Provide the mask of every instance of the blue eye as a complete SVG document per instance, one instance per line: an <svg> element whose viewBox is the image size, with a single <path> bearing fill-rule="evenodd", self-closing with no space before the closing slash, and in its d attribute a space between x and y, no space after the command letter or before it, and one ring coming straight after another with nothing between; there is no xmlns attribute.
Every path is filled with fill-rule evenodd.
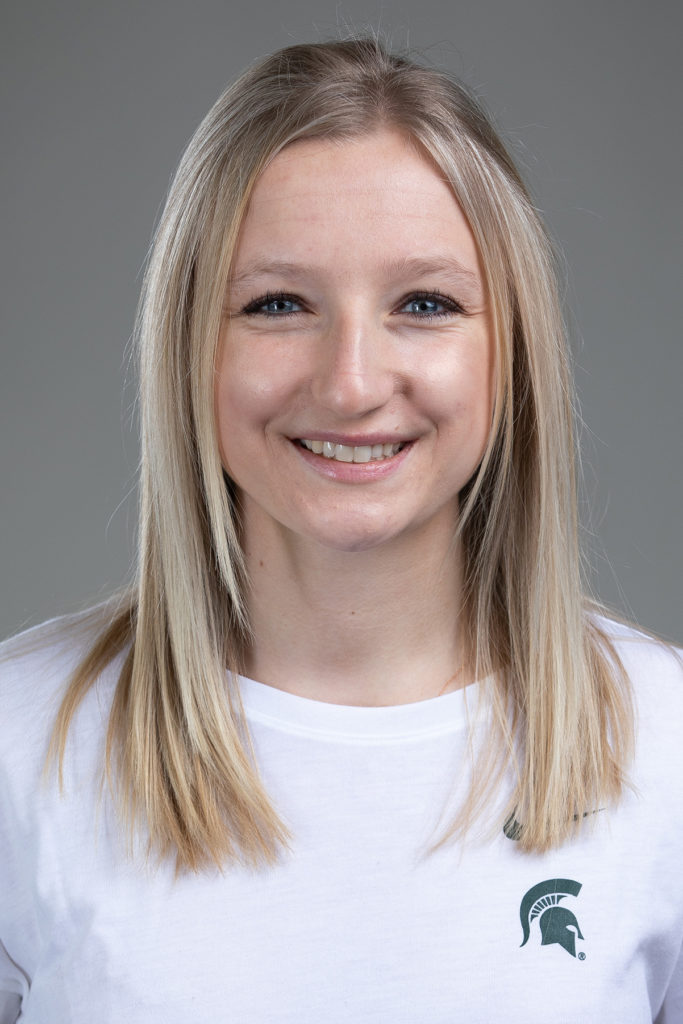
<svg viewBox="0 0 683 1024"><path fill-rule="evenodd" d="M397 307L396 312L400 314L406 314L418 320L427 320L465 314L465 310L459 302L437 292L417 292L406 297ZM274 318L284 318L305 312L306 308L303 302L295 296L287 293L267 293L248 303L242 310L242 314L249 316L258 316Z"/></svg>
<svg viewBox="0 0 683 1024"><path fill-rule="evenodd" d="M266 294L252 301L244 307L243 313L249 315L259 315L277 317L302 312L302 303L293 296L282 293L277 294Z"/></svg>
<svg viewBox="0 0 683 1024"><path fill-rule="evenodd" d="M439 312L439 307L441 303L434 299L422 298L417 299L413 299L407 304L411 313L416 314L424 314L433 315Z"/></svg>
<svg viewBox="0 0 683 1024"><path fill-rule="evenodd" d="M459 302L438 293L427 292L410 295L403 303L399 309L400 313L407 313L419 319L427 319L450 316L456 314L463 314L465 311Z"/></svg>

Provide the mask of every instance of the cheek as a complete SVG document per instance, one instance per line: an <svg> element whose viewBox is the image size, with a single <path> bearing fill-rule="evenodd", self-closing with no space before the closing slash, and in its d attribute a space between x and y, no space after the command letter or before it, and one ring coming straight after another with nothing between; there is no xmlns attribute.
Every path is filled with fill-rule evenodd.
<svg viewBox="0 0 683 1024"><path fill-rule="evenodd" d="M242 456L254 451L257 445L263 445L269 426L287 406L291 388L283 373L277 371L278 361L272 358L257 360L251 354L245 359L243 347L234 345L230 348L224 343L217 362L214 395L216 430L221 460L225 469L230 473L230 466L238 464Z"/></svg>
<svg viewBox="0 0 683 1024"><path fill-rule="evenodd" d="M489 436L493 419L495 387L495 362L491 346L487 340L466 367L466 380L463 389L463 397L467 406L466 415L470 422L475 444L479 446L479 458L483 455Z"/></svg>
<svg viewBox="0 0 683 1024"><path fill-rule="evenodd" d="M231 464L234 460L235 453L243 446L245 429L250 410L253 406L249 385L223 345L217 362L214 391L214 401L216 432L221 462L225 470L231 475Z"/></svg>
<svg viewBox="0 0 683 1024"><path fill-rule="evenodd" d="M490 429L493 415L494 377L492 361L489 357L488 347L479 348L475 346L469 356L462 356L455 360L445 361L439 366L433 367L433 371L424 382L425 394L431 396L433 416L446 429L457 433L461 444L470 438L473 444L485 446Z"/></svg>

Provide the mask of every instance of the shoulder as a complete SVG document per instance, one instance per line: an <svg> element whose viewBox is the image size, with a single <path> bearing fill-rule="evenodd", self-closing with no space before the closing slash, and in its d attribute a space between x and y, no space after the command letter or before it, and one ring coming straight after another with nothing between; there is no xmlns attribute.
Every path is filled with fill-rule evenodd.
<svg viewBox="0 0 683 1024"><path fill-rule="evenodd" d="M60 706L76 670L91 648L104 624L101 611L94 609L80 615L53 619L0 644L0 777L11 789L39 784L52 732ZM117 658L81 703L74 721L74 737L81 740L79 748L90 747L106 723L110 698L121 666Z"/></svg>
<svg viewBox="0 0 683 1024"><path fill-rule="evenodd" d="M634 780L637 786L651 786L653 792L670 804L675 797L683 805L683 746L680 741L683 730L683 651L635 628L607 619L596 620L599 631L610 643L628 677L633 705L636 745L635 749Z"/></svg>
<svg viewBox="0 0 683 1024"><path fill-rule="evenodd" d="M100 606L81 613L52 619L8 639L0 644L0 694L5 710L29 708L35 716L44 705L59 696L73 673L86 655L106 622L104 608Z"/></svg>
<svg viewBox="0 0 683 1024"><path fill-rule="evenodd" d="M637 628L608 618L595 616L593 621L599 632L610 643L630 681L638 708L644 710L653 703L659 706L665 705L683 712L683 650Z"/></svg>
<svg viewBox="0 0 683 1024"><path fill-rule="evenodd" d="M78 628L77 620L70 617L51 620L11 638L0 645L0 697L3 709L1 728L5 731L17 727L33 733L58 702L69 679L87 650L87 639Z"/></svg>

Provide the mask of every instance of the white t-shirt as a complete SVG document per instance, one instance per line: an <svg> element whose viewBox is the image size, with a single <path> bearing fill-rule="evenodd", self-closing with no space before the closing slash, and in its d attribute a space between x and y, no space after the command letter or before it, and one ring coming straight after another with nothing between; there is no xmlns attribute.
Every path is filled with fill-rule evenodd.
<svg viewBox="0 0 683 1024"><path fill-rule="evenodd" d="M61 691L78 652L58 641L2 665L0 693L0 1024L188 1024L201 1021L259 1024L454 1024L639 1024L683 1023L683 673L675 657L657 645L622 631L621 652L634 683L638 710L638 753L631 774L635 787L615 809L590 808L590 826L579 838L546 855L525 855L501 827L493 839L447 846L428 856L425 852L456 785L465 783L468 720L478 743L483 725L475 723L476 687L413 704L389 707L348 707L310 701L246 679L240 683L259 768L276 807L293 834L292 846L276 866L258 871L235 866L174 879L172 865L150 870L125 858L108 797L97 807L104 730L119 663L107 670L79 709L68 747L64 797L39 782L47 740Z"/></svg>

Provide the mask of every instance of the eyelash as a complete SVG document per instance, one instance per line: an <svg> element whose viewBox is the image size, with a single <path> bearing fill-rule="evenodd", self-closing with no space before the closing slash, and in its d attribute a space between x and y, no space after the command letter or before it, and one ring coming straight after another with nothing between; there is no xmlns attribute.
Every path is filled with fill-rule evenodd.
<svg viewBox="0 0 683 1024"><path fill-rule="evenodd" d="M401 306L404 306L410 303L425 301L435 302L444 307L442 311L438 312L415 314L418 319L425 320L437 319L441 317L447 317L455 314L464 315L468 313L461 303L437 291L419 291L411 294L402 301Z"/></svg>
<svg viewBox="0 0 683 1024"><path fill-rule="evenodd" d="M416 319L429 321L458 314L467 316L467 312L461 303L437 291L416 291L406 296L400 304L399 309L411 303L422 302L436 302L444 308L438 312L426 312L412 314ZM258 315L266 318L279 319L297 315L304 310L274 312L265 310L264 307L273 302L290 302L304 307L304 303L294 295L284 292L268 292L250 302L241 310L243 315L250 316Z"/></svg>
<svg viewBox="0 0 683 1024"><path fill-rule="evenodd" d="M244 315L261 315L267 318L279 318L294 315L300 311L293 313L266 311L262 308L270 303L288 301L303 306L302 301L292 294L282 292L268 292L250 302L241 310Z"/></svg>

